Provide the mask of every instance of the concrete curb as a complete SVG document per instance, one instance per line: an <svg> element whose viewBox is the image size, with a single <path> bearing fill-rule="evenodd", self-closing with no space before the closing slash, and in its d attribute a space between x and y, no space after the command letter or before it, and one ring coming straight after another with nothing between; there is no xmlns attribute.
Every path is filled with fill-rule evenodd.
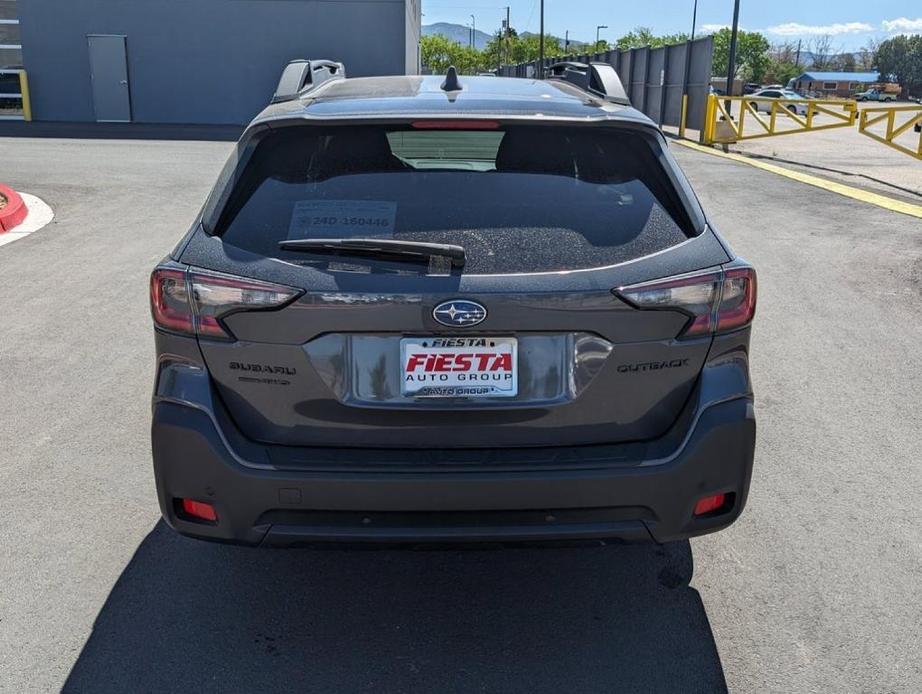
<svg viewBox="0 0 922 694"><path fill-rule="evenodd" d="M0 209L0 233L8 232L23 222L28 214L28 209L25 203L19 194L8 186L0 184L0 193L6 200L6 204L4 208Z"/></svg>
<svg viewBox="0 0 922 694"><path fill-rule="evenodd" d="M54 212L51 207L38 197L24 192L18 195L22 200L28 213L23 221L11 230L0 233L0 246L7 245L36 231L48 225L54 219Z"/></svg>
<svg viewBox="0 0 922 694"><path fill-rule="evenodd" d="M679 139L671 140L682 146L714 156L735 161L809 185L888 210L922 219L922 205L918 205L808 174L735 153L721 152L711 147Z"/></svg>

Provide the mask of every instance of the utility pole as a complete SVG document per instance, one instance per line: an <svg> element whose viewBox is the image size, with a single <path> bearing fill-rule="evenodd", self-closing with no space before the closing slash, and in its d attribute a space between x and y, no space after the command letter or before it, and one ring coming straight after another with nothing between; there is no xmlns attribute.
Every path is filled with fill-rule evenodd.
<svg viewBox="0 0 922 694"><path fill-rule="evenodd" d="M565 55L569 55L569 30L565 30Z"/></svg>
<svg viewBox="0 0 922 694"><path fill-rule="evenodd" d="M544 0L540 0L540 26L539 49L539 66L540 74L538 75L538 79L544 79L544 73L545 44L544 35Z"/></svg>
<svg viewBox="0 0 922 694"><path fill-rule="evenodd" d="M606 29L609 27L606 25L599 25L595 28L597 29L596 40L594 50L594 52L599 52L600 30L604 28Z"/></svg>
<svg viewBox="0 0 922 694"><path fill-rule="evenodd" d="M475 48L476 23L475 15L471 14L472 23L471 28L471 35L470 46L472 49Z"/></svg>
<svg viewBox="0 0 922 694"><path fill-rule="evenodd" d="M504 53L505 61L508 65L510 62L509 49L510 27L510 7L506 5L506 15L504 37Z"/></svg>
<svg viewBox="0 0 922 694"><path fill-rule="evenodd" d="M795 62L795 67L800 67L800 61L801 51L802 39L799 39L796 53Z"/></svg>
<svg viewBox="0 0 922 694"><path fill-rule="evenodd" d="M726 93L728 97L733 95L733 87L735 79L735 69L738 35L739 13L740 0L734 0L734 10L728 60L728 72ZM731 103L729 100L724 103L728 114L731 113Z"/></svg>
<svg viewBox="0 0 922 694"><path fill-rule="evenodd" d="M696 22L697 8L698 0L694 0L693 13L692 25L691 30L690 40L694 41L695 37Z"/></svg>

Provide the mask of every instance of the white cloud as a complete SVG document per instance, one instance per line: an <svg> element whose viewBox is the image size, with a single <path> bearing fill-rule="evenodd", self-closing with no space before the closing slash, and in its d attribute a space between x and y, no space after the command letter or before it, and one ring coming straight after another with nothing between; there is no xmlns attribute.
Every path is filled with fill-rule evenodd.
<svg viewBox="0 0 922 694"><path fill-rule="evenodd" d="M783 36L830 35L839 35L874 31L874 26L864 22L857 22L837 23L825 25L808 25L795 22L790 22L766 28L766 33Z"/></svg>
<svg viewBox="0 0 922 694"><path fill-rule="evenodd" d="M729 28L730 25L726 24L702 24L702 30L706 33L714 33L719 31L725 28Z"/></svg>
<svg viewBox="0 0 922 694"><path fill-rule="evenodd" d="M912 19L901 17L893 20L884 20L882 23L883 29L888 32L899 33L922 33L922 18Z"/></svg>

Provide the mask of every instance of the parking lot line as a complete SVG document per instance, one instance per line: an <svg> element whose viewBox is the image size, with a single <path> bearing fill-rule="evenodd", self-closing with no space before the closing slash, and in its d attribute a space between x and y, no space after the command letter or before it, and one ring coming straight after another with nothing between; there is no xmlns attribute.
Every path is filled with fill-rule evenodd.
<svg viewBox="0 0 922 694"><path fill-rule="evenodd" d="M686 147L703 152L742 163L838 194L892 211L916 217L922 219L922 206L902 201L879 194L793 170L733 153L724 152L686 140L674 139L672 141Z"/></svg>

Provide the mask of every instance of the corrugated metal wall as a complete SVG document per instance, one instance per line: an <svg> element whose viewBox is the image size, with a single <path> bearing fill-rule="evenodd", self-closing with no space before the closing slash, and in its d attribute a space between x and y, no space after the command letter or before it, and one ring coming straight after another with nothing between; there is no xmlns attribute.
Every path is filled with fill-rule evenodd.
<svg viewBox="0 0 922 694"><path fill-rule="evenodd" d="M698 129L702 128L712 69L713 39L708 36L694 41L657 48L644 47L620 51L616 50L603 53L551 58L545 59L544 68L563 60L574 60L580 62L602 62L610 64L617 72L634 107L642 111L658 124L679 127L683 93L688 94L687 128ZM503 76L534 77L541 74L540 65L536 62L505 66L499 71Z"/></svg>

